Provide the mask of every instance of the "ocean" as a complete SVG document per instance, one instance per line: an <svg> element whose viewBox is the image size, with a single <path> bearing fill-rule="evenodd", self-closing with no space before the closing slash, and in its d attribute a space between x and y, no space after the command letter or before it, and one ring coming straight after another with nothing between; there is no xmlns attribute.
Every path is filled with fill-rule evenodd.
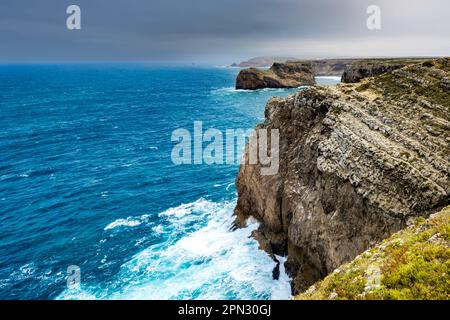
<svg viewBox="0 0 450 320"><path fill-rule="evenodd" d="M258 248L256 241L249 237L258 222L251 220L246 228L232 231L233 213L237 195L234 184L239 164L194 164L176 165L172 162L171 153L175 143L171 139L172 132L181 127L193 132L194 121L202 121L204 129L250 129L263 120L265 103L272 96L285 96L299 89L269 89L254 91L236 90L232 87L238 70L233 68L181 67L165 67L142 64L75 64L71 65L0 65L0 299L288 299L291 295L289 280L282 266L279 280L272 279L274 261ZM68 268L79 269L79 286L67 286ZM331 84L338 82L336 78L323 77L318 83Z"/></svg>

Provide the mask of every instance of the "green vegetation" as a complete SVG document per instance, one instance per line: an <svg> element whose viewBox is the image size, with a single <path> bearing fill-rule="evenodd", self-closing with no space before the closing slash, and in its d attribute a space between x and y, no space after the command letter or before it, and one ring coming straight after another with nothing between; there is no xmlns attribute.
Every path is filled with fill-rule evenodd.
<svg viewBox="0 0 450 320"><path fill-rule="evenodd" d="M448 59L439 59L435 60L426 61L420 64L415 64L393 72L386 73L374 78L374 82L370 84L364 82L358 90L365 90L371 86L373 90L381 91L380 93L396 99L401 96L403 97L408 96L412 101L419 101L424 99L433 104L437 104L450 108L450 92L442 89L442 75L450 73L450 64ZM430 69L432 72L425 72L424 69Z"/></svg>
<svg viewBox="0 0 450 320"><path fill-rule="evenodd" d="M305 292L295 297L295 299L429 299L450 300L450 205L431 218L426 220L422 218L417 219L413 225L393 235L375 247L363 253L350 263L343 266L313 286Z"/></svg>

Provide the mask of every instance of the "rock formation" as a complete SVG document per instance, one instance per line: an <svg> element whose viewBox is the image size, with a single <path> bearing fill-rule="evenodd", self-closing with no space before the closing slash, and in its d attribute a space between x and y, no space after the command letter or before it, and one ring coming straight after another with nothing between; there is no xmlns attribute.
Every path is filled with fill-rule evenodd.
<svg viewBox="0 0 450 320"><path fill-rule="evenodd" d="M288 255L286 267L293 279L293 292L300 292L338 267L393 233L406 227L412 218L429 215L449 203L450 183L450 92L448 88L450 73L450 58L442 58L408 66L351 84L340 84L334 87L311 87L284 98L272 98L265 108L265 122L257 127L280 130L280 167L277 175L261 176L260 165L241 165L237 180L238 200L235 212L237 224L241 226L250 215L261 221L260 229L254 235L268 252Z"/></svg>
<svg viewBox="0 0 450 320"><path fill-rule="evenodd" d="M379 75L388 72L413 64L424 62L426 59L418 58L386 58L382 59L331 59L309 60L290 60L286 62L274 62L271 68L268 70L259 69L252 67L248 69L241 70L236 79L236 89L242 89L281 88L291 88L303 85L310 85L314 83L314 79L309 74L312 70L313 76L342 76L342 82L349 83L353 83L358 82L365 78ZM259 66L257 62L261 62L261 66L267 64L269 60L260 59L262 60L256 60L248 65ZM306 74L304 68L308 69ZM247 65L244 63L239 65Z"/></svg>
<svg viewBox="0 0 450 320"><path fill-rule="evenodd" d="M314 72L316 76L342 76L343 73L346 67L353 63L355 59L321 59L319 60L311 60L310 62L312 66Z"/></svg>
<svg viewBox="0 0 450 320"><path fill-rule="evenodd" d="M274 63L269 70L264 70L252 68L241 70L238 75L236 81L236 89L245 89L252 90L266 88L295 88L304 85L312 85L315 83L314 74L311 68L311 65L307 63L294 63L288 62L286 63Z"/></svg>
<svg viewBox="0 0 450 320"><path fill-rule="evenodd" d="M413 64L423 62L425 61L422 59L416 59L412 58L410 59L368 59L356 60L346 66L342 75L342 82L347 83L353 83L358 82L365 78L379 75L388 72Z"/></svg>

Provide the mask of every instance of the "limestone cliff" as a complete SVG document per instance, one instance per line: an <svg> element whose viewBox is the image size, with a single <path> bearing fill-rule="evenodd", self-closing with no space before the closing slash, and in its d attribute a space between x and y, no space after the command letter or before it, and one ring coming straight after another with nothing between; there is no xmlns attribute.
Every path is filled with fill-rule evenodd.
<svg viewBox="0 0 450 320"><path fill-rule="evenodd" d="M450 101L449 81L450 75L450 57L407 66L354 84L341 84L335 87L310 87L286 98L272 98L266 106L264 123L258 127L280 130L280 167L277 175L261 176L259 165L242 165L237 179L238 201L236 209L237 223L242 225L249 216L255 216L262 224L254 235L267 251L279 254L288 254L287 270L293 277L293 292L299 292L386 237L403 228L414 218L428 215L449 203L450 183Z"/></svg>
<svg viewBox="0 0 450 320"><path fill-rule="evenodd" d="M419 63L426 61L423 59L412 58L406 59L359 59L354 61L346 66L342 75L342 82L347 83L353 83L358 82L365 78L372 77L388 72L404 67L408 65Z"/></svg>
<svg viewBox="0 0 450 320"><path fill-rule="evenodd" d="M266 88L295 88L304 85L312 85L315 83L314 74L311 68L311 65L307 63L300 63L289 62L285 63L274 63L269 70L264 70L252 68L241 70L236 79L236 89L243 89L252 90Z"/></svg>
<svg viewBox="0 0 450 320"><path fill-rule="evenodd" d="M341 76L346 68L356 60L353 59L320 59L314 60L309 61L311 64L314 72L316 76Z"/></svg>

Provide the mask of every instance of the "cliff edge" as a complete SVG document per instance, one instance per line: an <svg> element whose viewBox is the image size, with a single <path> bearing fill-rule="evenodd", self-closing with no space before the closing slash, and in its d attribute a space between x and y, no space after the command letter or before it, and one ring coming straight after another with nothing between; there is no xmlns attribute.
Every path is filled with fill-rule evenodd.
<svg viewBox="0 0 450 320"><path fill-rule="evenodd" d="M253 216L262 223L254 236L269 253L288 254L286 269L293 278L293 293L302 292L315 282L377 243L405 227L417 217L430 215L449 203L450 179L450 58L441 58L403 67L354 84L341 84L334 87L311 87L284 98L272 98L265 108L265 122L259 128L278 129L280 136L279 160L280 166L277 175L261 176L259 165L241 165L237 179L238 201L235 211L237 224L242 226L248 217Z"/></svg>

